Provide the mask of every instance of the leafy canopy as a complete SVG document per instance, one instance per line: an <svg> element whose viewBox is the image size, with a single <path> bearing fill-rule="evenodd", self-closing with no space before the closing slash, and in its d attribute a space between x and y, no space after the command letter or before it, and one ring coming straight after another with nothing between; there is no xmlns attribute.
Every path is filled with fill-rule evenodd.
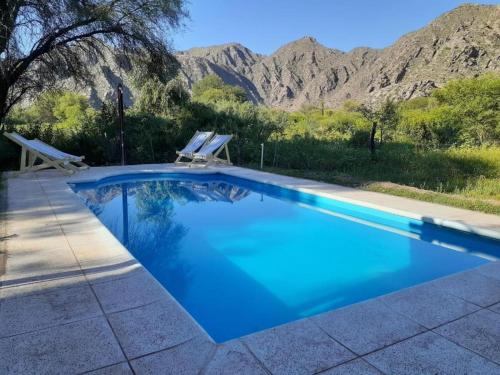
<svg viewBox="0 0 500 375"><path fill-rule="evenodd" d="M227 84L217 75L208 75L194 84L192 90L193 100L204 103L215 103L223 101L244 102L248 100L245 90L240 87Z"/></svg>
<svg viewBox="0 0 500 375"><path fill-rule="evenodd" d="M121 66L130 68L131 64L137 69L136 77L156 77L163 82L177 71L178 63L171 53L167 37L174 28L178 27L186 14L183 0L49 0L9 0L0 2L0 122L5 116L11 107L27 95L37 93L42 90L55 87L64 78L70 77L78 82L87 82L92 79L90 67L96 59L110 56Z"/></svg>

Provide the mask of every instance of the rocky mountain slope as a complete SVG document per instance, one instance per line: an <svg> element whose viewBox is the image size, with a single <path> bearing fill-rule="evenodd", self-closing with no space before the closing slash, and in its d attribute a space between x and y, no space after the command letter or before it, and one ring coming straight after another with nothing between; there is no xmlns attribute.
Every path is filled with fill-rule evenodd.
<svg viewBox="0 0 500 375"><path fill-rule="evenodd" d="M225 82L243 87L251 100L257 103L289 110L297 109L306 104L318 105L322 103L329 107L339 107L347 98L363 102L377 102L389 97L395 99L407 99L427 94L432 88L441 86L449 79L475 76L489 71L500 72L500 5L463 5L441 16L425 27L402 37L392 45L383 49L359 48L346 52L325 47L312 38L307 37L285 45L270 56L260 55L237 43L204 48L196 48L176 54L182 66L180 73L189 88L198 80L209 74L218 74ZM96 99L106 95L106 86L99 85L92 93ZM116 80L116 75L108 67L107 74Z"/></svg>

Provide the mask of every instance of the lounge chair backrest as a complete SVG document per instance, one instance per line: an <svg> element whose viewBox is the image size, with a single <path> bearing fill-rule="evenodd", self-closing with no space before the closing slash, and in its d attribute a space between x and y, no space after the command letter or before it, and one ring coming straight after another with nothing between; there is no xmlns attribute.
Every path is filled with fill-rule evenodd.
<svg viewBox="0 0 500 375"><path fill-rule="evenodd" d="M200 132L198 130L181 152L182 153L191 154L195 152L202 147L205 143L213 134L213 132Z"/></svg>
<svg viewBox="0 0 500 375"><path fill-rule="evenodd" d="M78 171L87 169L90 167L83 162L84 156L78 157L59 150L37 139L29 140L17 133L13 132L9 133L5 131L4 135L12 141L22 147L21 148L20 166L19 173L30 172L34 172L48 168L55 168L66 175L70 175Z"/></svg>
<svg viewBox="0 0 500 375"><path fill-rule="evenodd" d="M64 152L57 149L37 139L29 141L32 147L42 153L55 159L63 160L81 160L81 158Z"/></svg>
<svg viewBox="0 0 500 375"><path fill-rule="evenodd" d="M207 156L214 153L215 152L230 141L232 137L232 135L215 135L212 139L201 148L196 154L196 155L203 156Z"/></svg>
<svg viewBox="0 0 500 375"><path fill-rule="evenodd" d="M5 136L15 142L22 146L30 146L30 141L19 134L15 132L10 132L12 133L4 133Z"/></svg>
<svg viewBox="0 0 500 375"><path fill-rule="evenodd" d="M82 158L61 151L37 139L29 140L25 138L19 134L14 132L4 134L9 138L20 145L20 146L29 148L37 151L53 159L60 160L77 161L81 161Z"/></svg>

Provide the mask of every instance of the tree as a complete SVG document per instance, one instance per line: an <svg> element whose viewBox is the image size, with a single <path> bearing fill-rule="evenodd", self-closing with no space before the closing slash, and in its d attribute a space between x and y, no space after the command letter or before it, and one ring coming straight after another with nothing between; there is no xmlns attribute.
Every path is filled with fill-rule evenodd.
<svg viewBox="0 0 500 375"><path fill-rule="evenodd" d="M227 84L219 77L216 75L208 75L193 85L192 91L194 100L204 103L215 103L223 101L239 102L241 103L248 100L245 90L240 87Z"/></svg>
<svg viewBox="0 0 500 375"><path fill-rule="evenodd" d="M381 106L378 111L380 134L380 143L382 144L384 140L384 136L387 137L387 135L392 136L396 129L399 120L398 109L396 104L392 100L388 99Z"/></svg>
<svg viewBox="0 0 500 375"><path fill-rule="evenodd" d="M222 89L225 84L223 80L219 76L215 75L207 75L207 76L198 81L193 85L192 90L193 97L199 97L206 91L210 89Z"/></svg>
<svg viewBox="0 0 500 375"><path fill-rule="evenodd" d="M371 123L371 129L369 139L369 147L372 159L372 160L376 160L376 148L375 137L378 124L380 120L380 113L372 107L365 105L360 105L357 110Z"/></svg>
<svg viewBox="0 0 500 375"><path fill-rule="evenodd" d="M450 107L448 119L454 118L456 123L455 128L460 130L460 136L462 143L476 146L480 145L498 143L500 138L500 117L499 113L500 105L500 76L497 74L486 74L476 78L449 81L443 88L434 91L432 95L441 107Z"/></svg>
<svg viewBox="0 0 500 375"><path fill-rule="evenodd" d="M166 83L162 83L157 79L148 79L139 88L139 95L135 105L138 110L142 112L148 112L160 115L171 115L189 102L190 96L183 83L180 79L174 79Z"/></svg>
<svg viewBox="0 0 500 375"><path fill-rule="evenodd" d="M137 68L139 76L154 76L163 81L167 80L178 68L178 63L170 52L166 36L173 29L179 26L182 19L186 14L184 7L184 0L49 0L5 0L0 2L0 123L12 107L26 96L57 85L61 78L71 77L77 82L87 82L91 79L90 62L103 57L107 50L119 65L130 64Z"/></svg>

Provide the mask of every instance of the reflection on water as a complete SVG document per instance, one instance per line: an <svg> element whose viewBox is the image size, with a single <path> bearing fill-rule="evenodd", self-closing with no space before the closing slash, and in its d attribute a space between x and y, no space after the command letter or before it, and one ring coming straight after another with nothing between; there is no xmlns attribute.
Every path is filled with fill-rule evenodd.
<svg viewBox="0 0 500 375"><path fill-rule="evenodd" d="M99 187L95 189L83 189L78 192L88 206L108 227L112 232L145 267L152 273L159 276L166 274L175 279L180 286L188 285L191 272L187 263L178 261L180 243L189 230L181 223L175 222L174 205L184 206L189 203L218 202L234 203L243 199L249 195L250 191L234 185L218 181L204 182L188 181L154 181L114 184Z"/></svg>
<svg viewBox="0 0 500 375"><path fill-rule="evenodd" d="M177 175L173 177L131 177L108 181L106 185L82 184L74 188L97 216L129 250L169 291L218 342L223 341L376 296L482 264L487 261L466 253L479 251L498 256L498 243L456 232L444 231L432 225L296 192L221 175L197 176ZM436 242L460 246L461 252L432 244Z"/></svg>
<svg viewBox="0 0 500 375"><path fill-rule="evenodd" d="M113 208L113 213L118 214L115 200L121 196L121 211L122 223L121 228L117 228L115 222L113 232L124 245L129 247L132 252L139 246L157 249L167 246L162 244L168 243L172 251L181 239L186 230L181 224L174 222L174 202L179 205L185 205L190 202L223 202L232 203L242 200L250 194L250 190L224 182L213 181L209 182L189 181L150 181L144 182L114 184L100 187L96 189L87 189L81 190L77 193L84 199L86 205L99 217L103 215L106 205L111 204ZM134 204L132 226L129 225L129 196Z"/></svg>

